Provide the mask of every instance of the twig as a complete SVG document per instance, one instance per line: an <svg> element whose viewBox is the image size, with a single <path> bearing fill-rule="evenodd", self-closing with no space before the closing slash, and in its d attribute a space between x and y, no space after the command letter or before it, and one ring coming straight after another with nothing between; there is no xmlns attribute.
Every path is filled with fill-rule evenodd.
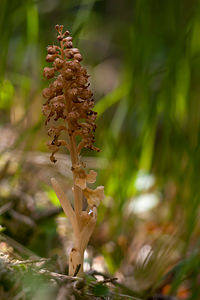
<svg viewBox="0 0 200 300"><path fill-rule="evenodd" d="M0 236L0 240L4 240L5 241L18 251L22 254L27 256L32 257L36 259L40 259L40 257L35 254L30 250L23 246L19 243L10 237L7 236L3 233L1 233Z"/></svg>
<svg viewBox="0 0 200 300"><path fill-rule="evenodd" d="M109 278L101 281L98 282L100 283L112 283L117 280L119 279L114 277L113 278Z"/></svg>
<svg viewBox="0 0 200 300"><path fill-rule="evenodd" d="M50 261L50 259L44 258L40 258L42 259L34 260L29 260L19 261L12 263L11 261L12 265L16 265L29 264L33 264L37 263Z"/></svg>
<svg viewBox="0 0 200 300"><path fill-rule="evenodd" d="M62 208L60 207L53 207L46 210L45 210L41 212L34 212L34 214L32 214L33 219L38 222L52 217L57 215L62 212Z"/></svg>
<svg viewBox="0 0 200 300"><path fill-rule="evenodd" d="M119 293L117 292L113 292L112 290L111 294L122 297L136 300L142 300L144 299L140 298L128 295Z"/></svg>
<svg viewBox="0 0 200 300"><path fill-rule="evenodd" d="M123 290L127 293L131 295L133 296L131 297L136 297L137 300L138 293L126 286L121 283L117 282L117 280L115 280L111 283L114 283L112 284L122 289ZM86 274L93 275L91 276L99 275L105 278L106 279L110 279L110 276L104 273L103 273L93 270L90 271Z"/></svg>
<svg viewBox="0 0 200 300"><path fill-rule="evenodd" d="M35 228L36 227L36 223L29 217L24 215L25 214L21 214L12 209L11 208L10 212L9 212L12 217L16 220L21 223L23 223L32 228Z"/></svg>
<svg viewBox="0 0 200 300"><path fill-rule="evenodd" d="M0 215L4 214L6 212L12 208L13 204L11 201L3 205L0 209Z"/></svg>
<svg viewBox="0 0 200 300"><path fill-rule="evenodd" d="M0 180L2 180L5 176L7 171L10 164L10 160L7 160L3 167L0 171Z"/></svg>
<svg viewBox="0 0 200 300"><path fill-rule="evenodd" d="M45 269L41 269L40 272L41 273L45 273L55 278L60 279L66 279L72 281L80 280L82 278L78 277L74 277L58 273L49 271Z"/></svg>

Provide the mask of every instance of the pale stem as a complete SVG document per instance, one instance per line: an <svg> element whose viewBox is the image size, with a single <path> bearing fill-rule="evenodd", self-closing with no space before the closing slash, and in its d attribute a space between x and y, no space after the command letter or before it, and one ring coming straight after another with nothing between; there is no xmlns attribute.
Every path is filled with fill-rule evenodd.
<svg viewBox="0 0 200 300"><path fill-rule="evenodd" d="M51 182L55 192L65 213L68 217L72 225L74 233L77 239L78 237L79 239L80 233L79 228L74 211L70 203L62 189L59 184L55 178L51 178Z"/></svg>
<svg viewBox="0 0 200 300"><path fill-rule="evenodd" d="M82 193L81 189L77 186L75 185L76 175L74 171L73 172L74 190L74 207L76 216L80 226L80 218L82 210ZM72 135L70 138L70 151L72 163L72 167L78 165L79 163L78 155L77 150L75 139L74 135L73 137Z"/></svg>

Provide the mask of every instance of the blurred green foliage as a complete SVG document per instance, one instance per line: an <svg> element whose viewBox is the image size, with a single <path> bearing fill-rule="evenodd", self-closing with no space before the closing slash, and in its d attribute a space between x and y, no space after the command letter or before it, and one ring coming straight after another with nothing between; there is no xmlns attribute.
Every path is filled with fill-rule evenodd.
<svg viewBox="0 0 200 300"><path fill-rule="evenodd" d="M13 149L35 150L45 152L46 135L41 114L42 99L41 92L46 83L42 78L42 69L45 64L46 46L55 40L54 24L62 24L72 32L75 42L79 46L84 58L84 64L88 66L96 101L96 110L99 114L96 143L102 150L101 155L105 162L99 172L99 182L105 186L106 198L99 211L99 231L106 224L107 235L99 245L99 251L104 254L109 270L113 273L120 268L126 255L118 242L119 235L131 240L143 217L137 216L134 211L127 218L127 206L135 197L148 193L148 189L139 190L136 183L141 173L156 178L151 193L159 193L159 205L153 212L150 219L161 224L172 224L178 233L180 257L184 258L199 249L199 214L200 192L199 178L200 172L200 22L200 0L176 0L170 1L148 0L78 0L72 1L34 0L0 0L0 34L1 38L0 57L0 126L11 126L17 130L18 137ZM177 290L187 272L194 274L191 290L196 295L198 282L195 257L191 256L177 276L172 288L173 292ZM48 195L56 206L54 195L49 187ZM106 243L112 240L115 246L109 251ZM197 295L191 299L199 299ZM94 155L88 152L85 155Z"/></svg>

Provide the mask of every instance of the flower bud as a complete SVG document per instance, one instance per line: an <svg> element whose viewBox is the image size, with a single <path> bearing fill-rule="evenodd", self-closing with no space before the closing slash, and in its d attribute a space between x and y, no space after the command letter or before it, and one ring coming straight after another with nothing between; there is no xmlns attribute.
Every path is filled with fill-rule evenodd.
<svg viewBox="0 0 200 300"><path fill-rule="evenodd" d="M74 55L74 58L79 61L82 61L82 57L80 53L78 53Z"/></svg>
<svg viewBox="0 0 200 300"><path fill-rule="evenodd" d="M53 92L51 88L46 88L42 91L44 92L42 93L44 98L48 99L52 97L53 96Z"/></svg>
<svg viewBox="0 0 200 300"><path fill-rule="evenodd" d="M81 71L82 75L86 77L86 78L91 77L87 74L87 70L86 69L82 67L80 71Z"/></svg>
<svg viewBox="0 0 200 300"><path fill-rule="evenodd" d="M72 48L73 46L72 42L70 41L69 41L65 43L65 46L68 48Z"/></svg>
<svg viewBox="0 0 200 300"><path fill-rule="evenodd" d="M42 110L42 112L44 116L48 116L51 110L50 106L47 104L45 105L43 105Z"/></svg>
<svg viewBox="0 0 200 300"><path fill-rule="evenodd" d="M55 101L53 104L53 106L56 110L58 108L62 110L63 110L65 105L63 105L65 104L59 101Z"/></svg>
<svg viewBox="0 0 200 300"><path fill-rule="evenodd" d="M59 91L63 89L63 83L59 80L58 79L56 80L52 83L53 88L57 91Z"/></svg>
<svg viewBox="0 0 200 300"><path fill-rule="evenodd" d="M60 102L60 103L64 102L65 98L64 95L60 95L58 96L57 96L52 99L51 98L51 103L54 103L57 102L55 103Z"/></svg>
<svg viewBox="0 0 200 300"><path fill-rule="evenodd" d="M63 36L62 35L58 35L57 37L58 41L62 41L63 40Z"/></svg>
<svg viewBox="0 0 200 300"><path fill-rule="evenodd" d="M63 42L70 42L68 41L72 42L72 38L73 37L69 36L65 38L64 37Z"/></svg>
<svg viewBox="0 0 200 300"><path fill-rule="evenodd" d="M78 77L77 81L78 79L78 84L82 86L84 86L87 82L87 78L86 78L82 76Z"/></svg>
<svg viewBox="0 0 200 300"><path fill-rule="evenodd" d="M70 112L69 114L68 112L67 119L69 120L73 120L74 119L75 120L79 118L80 116L78 112Z"/></svg>
<svg viewBox="0 0 200 300"><path fill-rule="evenodd" d="M58 69L62 68L63 64L63 60L59 59L61 58L56 58L54 64L56 68L57 69Z"/></svg>
<svg viewBox="0 0 200 300"><path fill-rule="evenodd" d="M45 67L43 72L43 76L48 79L52 78L53 76L54 78L55 72L54 68L51 68Z"/></svg>
<svg viewBox="0 0 200 300"><path fill-rule="evenodd" d="M93 92L92 94L91 90L85 89L81 92L81 97L85 99L88 99L93 96Z"/></svg>
<svg viewBox="0 0 200 300"><path fill-rule="evenodd" d="M49 62L53 62L55 58L54 55L48 54L46 57L46 61Z"/></svg>
<svg viewBox="0 0 200 300"><path fill-rule="evenodd" d="M64 78L68 80L72 79L73 75L73 71L72 70L68 68L69 69L67 69L63 71L63 76L66 77Z"/></svg>
<svg viewBox="0 0 200 300"><path fill-rule="evenodd" d="M75 98L78 93L78 89L76 88L72 88L68 90L68 94L71 98Z"/></svg>
<svg viewBox="0 0 200 300"><path fill-rule="evenodd" d="M56 25L55 28L58 32L62 32L63 28L63 25Z"/></svg>
<svg viewBox="0 0 200 300"><path fill-rule="evenodd" d="M51 129L48 129L48 135L52 137L55 135L55 130L53 128L49 128Z"/></svg>
<svg viewBox="0 0 200 300"><path fill-rule="evenodd" d="M79 70L80 66L80 64L78 60L74 60L69 62L69 66L72 70L76 71Z"/></svg>
<svg viewBox="0 0 200 300"><path fill-rule="evenodd" d="M68 30L64 32L64 36L69 36L70 34L70 32Z"/></svg>
<svg viewBox="0 0 200 300"><path fill-rule="evenodd" d="M57 77L57 81L61 83L63 86L63 79L61 74Z"/></svg>
<svg viewBox="0 0 200 300"><path fill-rule="evenodd" d="M74 53L70 50L66 49L64 52L64 53L66 57L66 58L71 59L74 57Z"/></svg>
<svg viewBox="0 0 200 300"><path fill-rule="evenodd" d="M77 48L72 48L71 51L73 51L74 54L80 53L79 49Z"/></svg>
<svg viewBox="0 0 200 300"><path fill-rule="evenodd" d="M54 54L58 51L56 51L56 46L48 46L47 50L48 52L48 54Z"/></svg>

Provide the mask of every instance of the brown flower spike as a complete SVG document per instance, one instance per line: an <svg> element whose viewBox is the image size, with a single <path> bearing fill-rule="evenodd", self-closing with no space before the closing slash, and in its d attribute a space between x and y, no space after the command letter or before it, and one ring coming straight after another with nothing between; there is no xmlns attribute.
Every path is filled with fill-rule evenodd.
<svg viewBox="0 0 200 300"><path fill-rule="evenodd" d="M64 193L58 182L53 177L51 180L53 187L62 206L72 225L74 234L74 244L69 257L69 276L81 275L83 271L83 259L84 253L95 226L97 215L97 207L104 196L104 187L100 186L93 190L87 187L87 183L95 183L97 173L91 169L89 173L86 172L84 164L80 160L80 153L83 148L99 151L93 144L95 140L94 135L96 127L95 121L97 113L93 111L94 102L93 95L89 87L88 78L89 76L85 68L81 66L82 57L78 49L73 47L72 38L68 30L63 33L63 25L56 25L57 34L57 38L60 44L59 46L54 45L48 46L47 51L46 61L52 64L52 66L44 68L43 74L46 79L54 79L49 86L43 90L43 95L46 100L43 106L43 112L46 118L45 124L48 124L51 119L52 122L47 134L53 139L47 144L52 153L50 158L52 162L56 163L55 153L62 147L66 147L70 153L72 164L73 179L74 183L73 189L74 197L74 209L71 205ZM83 211L83 195L87 200L87 209ZM60 138L61 134L65 134L65 139ZM59 121L59 125L55 123L61 119L63 124ZM79 138L79 143L77 143L77 135Z"/></svg>

